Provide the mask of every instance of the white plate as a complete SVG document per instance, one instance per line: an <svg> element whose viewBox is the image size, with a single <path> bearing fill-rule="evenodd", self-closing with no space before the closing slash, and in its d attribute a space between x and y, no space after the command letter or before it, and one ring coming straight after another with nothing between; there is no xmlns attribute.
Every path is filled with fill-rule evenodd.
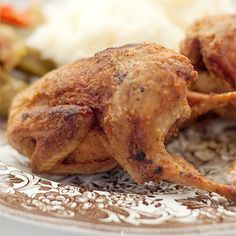
<svg viewBox="0 0 236 236"><path fill-rule="evenodd" d="M102 236L105 232L139 234L145 234L192 235L196 233L203 235L213 233L223 235L236 233L236 204L230 202L218 195L162 182L158 184L148 183L143 186L138 185L132 181L128 175L121 170L117 169L103 174L89 175L77 175L69 177L60 177L38 176L31 173L26 160L8 145L4 138L4 128L2 127L0 133L0 202L1 214L17 217L35 223L80 232L95 233ZM205 124L198 124L181 133L178 139L171 143L168 147L170 151L180 153L193 162L205 174L212 178L223 181L223 174L229 162L236 154L236 148L233 143L236 127L236 123L214 120L204 120Z"/></svg>

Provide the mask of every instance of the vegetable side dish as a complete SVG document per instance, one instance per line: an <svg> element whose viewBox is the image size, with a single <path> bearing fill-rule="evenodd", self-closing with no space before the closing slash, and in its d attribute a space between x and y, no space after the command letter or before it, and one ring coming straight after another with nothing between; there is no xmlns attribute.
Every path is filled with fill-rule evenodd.
<svg viewBox="0 0 236 236"><path fill-rule="evenodd" d="M32 27L33 23L27 18L25 14L18 14L14 9L9 6L4 5L0 5L0 10L1 22L5 23L7 24L0 24L0 116L7 116L10 105L13 98L16 94L26 88L31 81L33 75L34 76L40 77L49 71L55 68L55 64L50 60L46 60L42 58L39 51L35 49L28 47L25 42L19 31L16 27L25 28Z"/></svg>

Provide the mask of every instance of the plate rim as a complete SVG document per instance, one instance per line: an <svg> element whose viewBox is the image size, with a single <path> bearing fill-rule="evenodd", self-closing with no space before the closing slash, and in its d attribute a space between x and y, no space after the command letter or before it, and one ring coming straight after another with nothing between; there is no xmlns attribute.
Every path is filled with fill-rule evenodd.
<svg viewBox="0 0 236 236"><path fill-rule="evenodd" d="M177 235L190 236L196 235L200 236L219 235L236 235L236 222L215 223L194 225L182 227L175 226L171 228L153 228L149 227L147 228L143 227L112 225L101 223L97 223L89 222L67 218L69 219L47 215L45 215L38 213L33 213L16 208L0 202L0 215L12 219L30 224L44 226L52 228L60 228L67 231L81 233L88 233L92 235L111 235L111 233L114 235L119 235L123 231L127 235L157 235L170 236ZM0 162L9 167L13 167L15 169L20 171L24 174L29 175L29 174L37 177L39 176L32 174L28 173L10 165L2 161ZM41 180L46 180L52 183L57 183L57 182L40 177ZM0 192L0 200L5 195ZM8 196L14 196L14 193L7 193Z"/></svg>
<svg viewBox="0 0 236 236"><path fill-rule="evenodd" d="M24 222L28 224L41 226L50 228L52 229L59 228L64 231L76 233L86 233L92 235L107 235L111 236L111 232L115 236L123 233L127 236L140 235L150 236L157 235L170 236L177 235L190 236L195 236L225 235L223 236L231 235L235 235L236 231L236 226L235 222L218 224L214 224L212 228L212 224L206 225L198 225L184 228L174 227L170 229L162 228L156 228L154 229L150 228L146 228L136 227L138 228L122 226L124 227L119 226L99 224L94 224L90 222L85 222L73 220L72 219L68 220L62 218L58 219L55 217L36 214L25 212L24 211L6 206L0 202L0 215L13 220L20 222Z"/></svg>

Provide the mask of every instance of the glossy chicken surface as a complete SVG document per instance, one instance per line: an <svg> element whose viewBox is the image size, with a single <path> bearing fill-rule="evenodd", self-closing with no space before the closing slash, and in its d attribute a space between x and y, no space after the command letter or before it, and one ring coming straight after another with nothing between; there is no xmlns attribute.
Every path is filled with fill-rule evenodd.
<svg viewBox="0 0 236 236"><path fill-rule="evenodd" d="M101 172L112 169L118 164L126 170L133 178L137 182L142 184L146 181L155 181L164 180L183 185L191 186L212 192L216 192L231 199L236 201L236 188L226 185L216 183L203 176L189 163L183 158L171 155L166 151L164 143L167 137L172 136L180 125L191 117L191 108L195 109L197 114L205 112L208 108L202 109L202 104L214 104L210 108L224 104L218 95L214 96L188 94L187 85L197 79L197 73L187 58L173 51L155 44L143 43L108 49L97 54L93 57L81 60L51 72L15 98L10 113L7 131L9 143L20 152L29 157L33 171L41 173L64 174ZM229 100L232 96L236 94L228 94ZM191 102L190 108L189 98Z"/></svg>
<svg viewBox="0 0 236 236"><path fill-rule="evenodd" d="M236 15L218 15L216 16L211 16L205 17L196 22L188 29L186 38L181 45L181 52L190 59L195 68L199 73L199 79L190 85L190 90L199 91L205 93L221 93L236 90ZM229 106L223 108L217 109L217 113L223 116L236 119L236 103L232 102Z"/></svg>

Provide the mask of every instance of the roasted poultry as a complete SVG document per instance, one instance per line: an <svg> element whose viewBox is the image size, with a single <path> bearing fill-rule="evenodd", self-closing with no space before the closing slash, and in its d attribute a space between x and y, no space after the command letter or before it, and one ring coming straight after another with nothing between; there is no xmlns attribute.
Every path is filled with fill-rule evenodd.
<svg viewBox="0 0 236 236"><path fill-rule="evenodd" d="M188 29L186 39L181 44L181 53L188 57L191 61L195 68L199 73L199 79L190 84L190 90L197 91L209 94L210 93L219 93L236 90L236 15L218 15L216 16L211 16L205 17L196 22ZM234 119L236 119L236 103L233 103L228 106L216 110L220 115Z"/></svg>
<svg viewBox="0 0 236 236"><path fill-rule="evenodd" d="M172 136L180 125L191 117L191 108L189 102L197 115L217 106L225 105L226 100L236 99L235 93L228 93L225 97L221 95L215 95L211 96L187 92L187 85L198 78L188 58L158 45L145 43L107 49L90 58L84 59L62 67L49 73L15 98L10 112L7 133L10 144L30 159L33 172L57 174L92 173L110 170L118 164L130 174L136 182L142 184L146 181L156 181L163 180L194 187L212 192L216 192L232 200L236 200L236 187L216 183L203 176L189 163L183 158L171 155L166 151L164 143L167 137Z"/></svg>

